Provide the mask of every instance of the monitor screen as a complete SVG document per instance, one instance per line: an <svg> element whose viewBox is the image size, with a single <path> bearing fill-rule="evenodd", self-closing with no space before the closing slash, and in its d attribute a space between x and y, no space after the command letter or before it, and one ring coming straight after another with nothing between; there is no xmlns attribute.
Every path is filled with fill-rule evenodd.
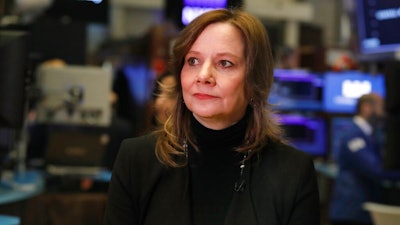
<svg viewBox="0 0 400 225"><path fill-rule="evenodd" d="M324 157L327 151L326 144L326 140L325 136L326 134L325 127L325 123L323 119L319 118L312 118L304 116L298 115L284 114L286 115L280 115L280 120L286 136L293 145L299 149L313 156L317 156Z"/></svg>
<svg viewBox="0 0 400 225"><path fill-rule="evenodd" d="M194 19L205 12L212 10L223 8L240 8L242 5L243 0L215 0L211 1L197 0L180 0L182 1L181 10L181 23L185 26L187 25ZM176 0L172 0L172 4L177 5Z"/></svg>
<svg viewBox="0 0 400 225"><path fill-rule="evenodd" d="M377 59L385 57L394 57L394 53L400 50L400 32L395 32L395 28L400 27L400 1L396 0L375 1L365 0L357 0L357 7L356 12L357 16L358 40L361 57Z"/></svg>
<svg viewBox="0 0 400 225"><path fill-rule="evenodd" d="M37 74L37 85L42 94L41 98L37 105L37 118L38 122L53 124L82 125L93 126L108 126L111 120L111 104L110 99L112 76L112 71L101 67L93 66L89 66L67 65L69 66L57 67L43 66L38 69Z"/></svg>
<svg viewBox="0 0 400 225"><path fill-rule="evenodd" d="M212 1L194 0L183 0L183 2L181 22L185 25L189 24L190 22L198 16L208 11L220 8L226 8L227 6L227 0L216 0Z"/></svg>
<svg viewBox="0 0 400 225"><path fill-rule="evenodd" d="M321 110L322 106L321 95L322 86L323 82L321 77L317 75L304 70L286 69L274 69L274 82L269 98L269 102L275 105L277 110Z"/></svg>
<svg viewBox="0 0 400 225"><path fill-rule="evenodd" d="M323 102L323 107L324 111L332 113L354 113L357 100L360 97L364 94L372 93L376 93L385 98L385 80L383 75L372 75L363 73L356 71L346 71L344 72L329 72L324 75Z"/></svg>
<svg viewBox="0 0 400 225"><path fill-rule="evenodd" d="M22 128L24 118L25 102L26 98L25 81L27 62L27 55L28 33L22 31L0 30L0 127L15 128L17 129Z"/></svg>

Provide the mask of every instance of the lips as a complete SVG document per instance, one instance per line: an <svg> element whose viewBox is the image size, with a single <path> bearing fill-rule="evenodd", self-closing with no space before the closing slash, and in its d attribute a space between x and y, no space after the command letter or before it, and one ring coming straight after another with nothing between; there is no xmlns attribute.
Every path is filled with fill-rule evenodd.
<svg viewBox="0 0 400 225"><path fill-rule="evenodd" d="M216 97L214 96L202 93L197 93L193 95L195 96L194 97L198 99L203 100L215 99Z"/></svg>

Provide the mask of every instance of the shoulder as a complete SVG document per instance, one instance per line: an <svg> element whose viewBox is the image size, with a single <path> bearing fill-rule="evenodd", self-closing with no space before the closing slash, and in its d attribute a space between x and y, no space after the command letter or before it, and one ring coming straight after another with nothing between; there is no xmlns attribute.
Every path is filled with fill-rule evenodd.
<svg viewBox="0 0 400 225"><path fill-rule="evenodd" d="M312 156L290 145L281 143L274 143L276 142L267 144L261 152L258 160L254 160L259 162L254 164L258 167L260 173L277 180L297 177L298 178L308 176L307 174L316 172L315 170Z"/></svg>
<svg viewBox="0 0 400 225"><path fill-rule="evenodd" d="M363 131L361 129L356 123L352 122L347 128L342 131L342 136L343 140L348 140L357 137L365 137L365 135Z"/></svg>
<svg viewBox="0 0 400 225"><path fill-rule="evenodd" d="M286 165L306 163L312 162L312 156L288 144L281 143L275 142L271 142L265 146L261 154L263 158L263 160L268 162L268 164L275 164L283 166Z"/></svg>
<svg viewBox="0 0 400 225"><path fill-rule="evenodd" d="M309 192L314 196L317 192L317 186L316 173L312 156L290 145L281 143L268 143L260 154L258 160L254 158L254 163L252 167L254 187L258 187L256 193L262 196L278 195L283 198L280 202L284 202L290 199L298 198L297 194ZM269 190L270 194L265 194L265 190Z"/></svg>
<svg viewBox="0 0 400 225"><path fill-rule="evenodd" d="M115 163L121 164L130 165L130 167L134 166L138 168L147 164L148 166L156 164L158 162L155 153L155 145L157 138L154 134L149 134L142 136L136 137L123 140L119 149L117 158Z"/></svg>
<svg viewBox="0 0 400 225"><path fill-rule="evenodd" d="M356 152L367 147L368 146L368 142L366 134L354 123L350 130L349 128L343 133L341 141L341 145L342 149L349 150L351 151L349 152Z"/></svg>
<svg viewBox="0 0 400 225"><path fill-rule="evenodd" d="M138 137L128 138L122 141L121 145L121 149L129 149L134 148L138 151L144 150L144 148L148 148L156 146L155 145L156 139L157 139L156 135L152 134L147 134L149 135L140 136Z"/></svg>

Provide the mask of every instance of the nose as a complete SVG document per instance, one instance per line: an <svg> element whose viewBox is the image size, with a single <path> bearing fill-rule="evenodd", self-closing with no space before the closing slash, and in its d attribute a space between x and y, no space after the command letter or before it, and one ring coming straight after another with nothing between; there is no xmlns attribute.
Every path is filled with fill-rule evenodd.
<svg viewBox="0 0 400 225"><path fill-rule="evenodd" d="M213 85L215 85L214 69L213 69L212 65L213 64L208 61L206 61L202 66L197 76L197 83Z"/></svg>

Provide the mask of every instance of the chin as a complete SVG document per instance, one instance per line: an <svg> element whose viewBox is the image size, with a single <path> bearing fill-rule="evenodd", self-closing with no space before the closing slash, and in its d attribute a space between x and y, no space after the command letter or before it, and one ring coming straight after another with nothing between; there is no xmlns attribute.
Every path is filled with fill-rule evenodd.
<svg viewBox="0 0 400 225"><path fill-rule="evenodd" d="M197 110L193 111L192 111L194 116L197 117L208 119L210 119L216 117L217 117L218 114L212 113L209 111L199 110L195 111Z"/></svg>
<svg viewBox="0 0 400 225"><path fill-rule="evenodd" d="M194 108L192 112L198 115L200 115L206 117L210 117L218 115L220 115L222 112L214 107L200 106L198 106Z"/></svg>

